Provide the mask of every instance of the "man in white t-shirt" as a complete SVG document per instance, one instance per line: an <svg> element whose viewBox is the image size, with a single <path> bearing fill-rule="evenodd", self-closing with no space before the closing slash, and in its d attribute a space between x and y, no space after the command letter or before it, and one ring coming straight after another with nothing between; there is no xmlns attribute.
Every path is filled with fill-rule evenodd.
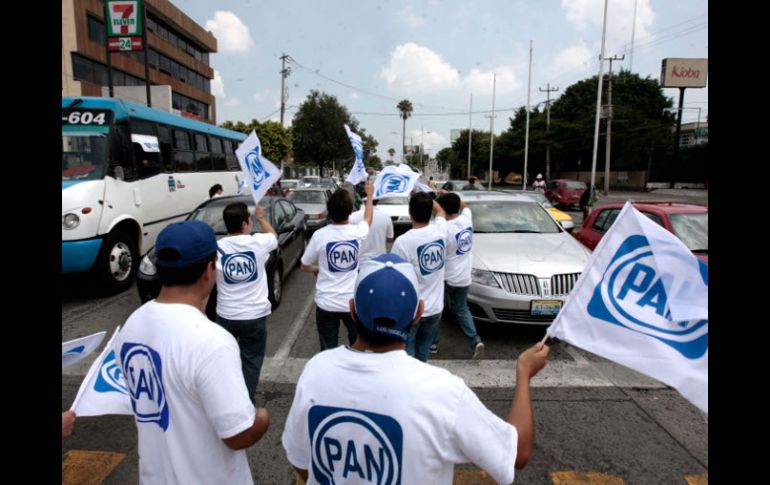
<svg viewBox="0 0 770 485"><path fill-rule="evenodd" d="M169 225L160 232L156 240L157 269L162 288L157 298L144 304L131 315L115 339L114 350L129 393L137 427L140 484L230 483L249 484L253 482L245 450L263 436L270 424L267 409L256 410L249 399L241 368L238 345L233 336L205 316L205 307L216 279L215 263L217 244L213 228L201 221L187 221Z"/></svg>
<svg viewBox="0 0 770 485"><path fill-rule="evenodd" d="M359 267L366 261L382 254L387 253L387 243L393 241L394 237L394 231L391 217L386 213L378 209L377 204L379 200L373 200L373 213L372 222L369 233L362 243L359 255ZM352 224L357 224L364 221L365 209L363 208L351 214L349 221Z"/></svg>
<svg viewBox="0 0 770 485"><path fill-rule="evenodd" d="M364 221L358 224L349 224L349 218L353 210L353 200L349 192L344 189L337 189L327 201L327 218L332 223L314 232L301 259L301 271L313 273L317 276L315 300L316 308L316 322L321 350L337 347L338 343L340 320L347 327L349 343L355 342L356 332L348 310L348 302L352 297L362 241L368 236L373 218L372 198L374 189L372 184L367 180L365 188L367 199L364 217Z"/></svg>
<svg viewBox="0 0 770 485"><path fill-rule="evenodd" d="M512 483L516 469L525 467L532 453L534 434L529 382L546 364L549 347L539 343L519 355L516 367L516 387L509 413L505 421L487 409L463 380L447 371L408 357L404 350L410 327L420 319L424 303L419 299L417 277L411 265L394 254L385 254L365 263L358 274L354 298L350 303L350 310L358 330L358 339L352 347L341 347L318 354L307 363L298 381L293 402L286 421L282 441L288 460L307 484L386 483L448 485L453 483L454 464L473 463L486 471L499 483Z"/></svg>
<svg viewBox="0 0 770 485"><path fill-rule="evenodd" d="M216 321L233 335L239 344L243 373L250 399L254 402L254 397L258 383L265 352L266 338L266 320L271 311L271 304L268 299L268 289L265 265L271 252L278 247L277 234L266 219L264 209L256 204L255 215L262 232L252 234L253 223L246 204L242 202L234 202L227 205L223 211L223 218L229 236L218 240L217 277L217 294Z"/></svg>
<svg viewBox="0 0 770 485"><path fill-rule="evenodd" d="M394 242L391 252L411 263L418 277L420 294L425 302L425 309L419 324L412 328L406 349L408 354L424 362L428 359L429 348L438 334L444 301L444 267L446 240L446 223L444 210L425 192L419 192L412 195L409 202L409 211L413 227ZM429 222L434 211L436 212L434 223Z"/></svg>
<svg viewBox="0 0 770 485"><path fill-rule="evenodd" d="M447 241L445 267L445 293L450 308L461 329L468 339L468 343L473 351L473 358L478 359L483 355L484 345L476 329L467 301L468 292L471 284L473 224L471 211L455 192L445 192L437 199L437 203L445 210L447 222Z"/></svg>

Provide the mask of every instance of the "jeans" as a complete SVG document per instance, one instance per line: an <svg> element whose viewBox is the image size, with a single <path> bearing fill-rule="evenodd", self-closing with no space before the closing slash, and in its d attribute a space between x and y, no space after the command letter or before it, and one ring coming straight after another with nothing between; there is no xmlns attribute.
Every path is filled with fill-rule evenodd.
<svg viewBox="0 0 770 485"><path fill-rule="evenodd" d="M439 332L441 319L441 313L421 318L417 325L412 326L407 343L407 351L408 355L412 356L423 362L427 362L429 349L434 340Z"/></svg>
<svg viewBox="0 0 770 485"><path fill-rule="evenodd" d="M216 319L219 324L234 336L239 345L243 373L250 400L254 403L256 390L265 354L266 340L266 317L250 320L228 320L217 315Z"/></svg>
<svg viewBox="0 0 770 485"><path fill-rule="evenodd" d="M445 284L445 294L448 298L448 304L458 323L462 331L467 336L471 348L474 348L477 343L482 341L477 332L467 301L470 286L464 287L455 287Z"/></svg>
<svg viewBox="0 0 770 485"><path fill-rule="evenodd" d="M344 323L347 329L349 344L352 345L357 338L357 334L353 320L349 312L332 312L316 307L316 323L320 341L321 351L334 348L338 346L339 330L339 324L340 320Z"/></svg>

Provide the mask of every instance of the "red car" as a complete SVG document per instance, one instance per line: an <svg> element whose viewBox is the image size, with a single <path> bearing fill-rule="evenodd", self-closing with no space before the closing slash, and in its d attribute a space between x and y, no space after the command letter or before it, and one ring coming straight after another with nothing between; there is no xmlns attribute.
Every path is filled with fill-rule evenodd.
<svg viewBox="0 0 770 485"><path fill-rule="evenodd" d="M579 205L580 199L587 187L585 183L576 180L562 179L558 179L547 182L545 193L546 197L556 206L564 206Z"/></svg>
<svg viewBox="0 0 770 485"><path fill-rule="evenodd" d="M632 205L645 215L675 235L699 258L708 265L708 206L676 202L636 202ZM582 227L575 231L574 237L589 249L594 250L600 240L614 222L625 204L615 203L599 206L594 209L583 223Z"/></svg>

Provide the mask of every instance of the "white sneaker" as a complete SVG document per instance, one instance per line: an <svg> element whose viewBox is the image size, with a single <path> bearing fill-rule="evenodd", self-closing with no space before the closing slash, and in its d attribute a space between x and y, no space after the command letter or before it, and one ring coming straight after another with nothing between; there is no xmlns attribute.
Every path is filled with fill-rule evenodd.
<svg viewBox="0 0 770 485"><path fill-rule="evenodd" d="M482 357L484 353L485 347L484 343L480 341L475 345L472 359L478 359Z"/></svg>

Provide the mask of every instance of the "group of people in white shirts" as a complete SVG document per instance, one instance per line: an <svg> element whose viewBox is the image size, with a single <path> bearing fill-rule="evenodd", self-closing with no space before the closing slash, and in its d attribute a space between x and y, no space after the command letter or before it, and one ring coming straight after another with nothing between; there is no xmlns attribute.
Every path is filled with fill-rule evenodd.
<svg viewBox="0 0 770 485"><path fill-rule="evenodd" d="M384 244L394 235L388 216L373 208L373 188L367 181L365 208L352 215L352 196L341 188L327 202L331 224L314 233L302 258L302 270L316 274L316 319L322 351L307 362L300 377L281 438L287 459L306 483L452 483L454 464L472 462L485 470L499 483L512 483L515 471L528 463L533 448L534 434L529 382L546 364L549 348L541 342L520 354L516 365L517 383L509 414L503 419L488 410L462 379L426 363L428 350L437 335L446 286L453 310L463 302L470 284L471 215L454 194L443 194L437 203L426 193L413 194L409 203L414 227L395 241L389 255ZM133 312L117 337L114 349L132 401L138 434L141 483L252 483L261 471L250 469L245 451L265 434L271 422L268 411L253 405L262 357L244 353L247 339L265 339L264 321L269 312L264 281L264 261L278 240L258 205L255 213L263 233L251 235L251 218L244 206L229 204L224 213L228 236L217 241L211 226L197 220L168 225L156 239L156 264L162 287L159 296ZM217 324L205 318L205 307L214 283L218 283ZM340 320L347 326L349 345L337 346ZM474 327L469 338L477 357L483 349Z"/></svg>

